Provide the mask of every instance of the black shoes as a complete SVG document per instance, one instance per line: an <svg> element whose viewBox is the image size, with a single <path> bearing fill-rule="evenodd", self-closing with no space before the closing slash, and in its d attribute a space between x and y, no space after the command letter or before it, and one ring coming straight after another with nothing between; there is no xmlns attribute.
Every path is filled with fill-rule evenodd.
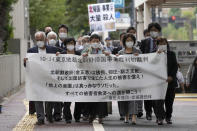
<svg viewBox="0 0 197 131"><path fill-rule="evenodd" d="M143 115L142 111L141 113L140 111L137 115L137 118L141 118Z"/></svg>
<svg viewBox="0 0 197 131"><path fill-rule="evenodd" d="M157 120L158 125L163 125L163 120Z"/></svg>
<svg viewBox="0 0 197 131"><path fill-rule="evenodd" d="M169 118L170 119L166 118L167 125L168 124L172 124L172 120Z"/></svg>
<svg viewBox="0 0 197 131"><path fill-rule="evenodd" d="M71 123L71 120L66 120L66 123L69 124Z"/></svg>
<svg viewBox="0 0 197 131"><path fill-rule="evenodd" d="M55 121L57 122L62 120L61 116L59 115L55 115L54 118Z"/></svg>
<svg viewBox="0 0 197 131"><path fill-rule="evenodd" d="M76 119L75 122L79 123L81 121L78 119Z"/></svg>
<svg viewBox="0 0 197 131"><path fill-rule="evenodd" d="M36 123L36 125L44 125L44 120L38 120Z"/></svg>
<svg viewBox="0 0 197 131"><path fill-rule="evenodd" d="M121 116L120 119L122 122L124 120L124 116Z"/></svg>
<svg viewBox="0 0 197 131"><path fill-rule="evenodd" d="M151 114L146 114L146 119L148 120L152 120L152 118Z"/></svg>

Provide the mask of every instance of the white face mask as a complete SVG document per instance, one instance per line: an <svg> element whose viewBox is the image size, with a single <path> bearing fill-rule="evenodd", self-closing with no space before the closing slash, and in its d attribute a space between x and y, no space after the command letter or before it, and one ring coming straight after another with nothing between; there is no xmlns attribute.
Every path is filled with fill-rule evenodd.
<svg viewBox="0 0 197 131"><path fill-rule="evenodd" d="M93 43L91 44L92 48L96 48L94 49L99 48L100 48L100 43Z"/></svg>
<svg viewBox="0 0 197 131"><path fill-rule="evenodd" d="M50 42L48 42L50 46L55 46L56 44L56 40L52 39L50 40L48 41Z"/></svg>
<svg viewBox="0 0 197 131"><path fill-rule="evenodd" d="M84 45L84 49L85 48L89 47L89 43L84 43L83 47Z"/></svg>
<svg viewBox="0 0 197 131"><path fill-rule="evenodd" d="M68 45L67 48L69 51L73 51L75 47L73 46L75 45Z"/></svg>
<svg viewBox="0 0 197 131"><path fill-rule="evenodd" d="M45 43L44 45L44 41L37 41L37 46L40 48L44 47Z"/></svg>
<svg viewBox="0 0 197 131"><path fill-rule="evenodd" d="M158 50L166 52L164 51L167 51L167 45L158 45Z"/></svg>
<svg viewBox="0 0 197 131"><path fill-rule="evenodd" d="M59 33L59 38L63 40L67 38L67 33Z"/></svg>
<svg viewBox="0 0 197 131"><path fill-rule="evenodd" d="M150 37L150 36L146 36L145 39L151 38Z"/></svg>
<svg viewBox="0 0 197 131"><path fill-rule="evenodd" d="M150 34L151 37L154 38L158 37L159 35L159 33L155 31L151 31Z"/></svg>
<svg viewBox="0 0 197 131"><path fill-rule="evenodd" d="M126 42L126 47L128 48L132 48L134 44L134 42L130 41L131 42Z"/></svg>

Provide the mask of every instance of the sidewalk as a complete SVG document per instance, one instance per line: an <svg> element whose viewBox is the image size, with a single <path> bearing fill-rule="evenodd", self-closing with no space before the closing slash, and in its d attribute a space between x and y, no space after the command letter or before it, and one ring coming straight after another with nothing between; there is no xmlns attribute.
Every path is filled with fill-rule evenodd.
<svg viewBox="0 0 197 131"><path fill-rule="evenodd" d="M177 98L174 103L173 122L175 122L171 125L167 125L166 123L162 126L158 126L155 122L156 120L154 116L152 121L147 121L145 118L145 112L142 118L137 120L137 125L133 126L130 124L126 124L122 122L124 121L119 121L119 116L117 102L113 102L113 115L109 115L109 117L105 118L103 125L95 123L94 124L90 124L87 122L82 121L79 123L74 122L74 119L71 124L66 124L64 119L60 122L55 122L51 124L45 121L46 124L42 126L38 126L34 125L36 121L36 116L28 116L28 101L25 100L25 89L21 87L21 90L15 94L10 97L6 98L3 103L2 114L0 114L0 131L34 131L32 130L39 131L94 131L197 131L197 98ZM71 109L73 114L74 104L72 103Z"/></svg>
<svg viewBox="0 0 197 131"><path fill-rule="evenodd" d="M17 93L7 98L4 98L4 102L2 104L2 113L0 115L0 131L10 131L14 128L24 115L26 112L25 106L23 102L24 98L25 100L25 95L24 88L21 88Z"/></svg>

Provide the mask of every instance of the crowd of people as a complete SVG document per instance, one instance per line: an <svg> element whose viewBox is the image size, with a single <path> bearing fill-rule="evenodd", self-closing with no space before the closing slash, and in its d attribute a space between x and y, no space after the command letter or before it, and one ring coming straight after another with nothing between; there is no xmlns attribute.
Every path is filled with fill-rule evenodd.
<svg viewBox="0 0 197 131"><path fill-rule="evenodd" d="M69 38L68 35L69 30L67 26L63 24L59 26L57 34L53 31L51 27L46 27L44 31L39 31L35 33L35 40L36 45L28 50L28 53L37 53L44 54L48 53L53 54L70 54L81 55L84 57L88 57L88 54L104 54L107 56L111 54L118 56L121 55L135 55L151 53L155 52L159 53L163 52L167 54L167 69L168 77L166 81L168 84L165 100L149 100L141 101L143 100L131 101L119 101L118 104L120 119L126 123L131 123L135 125L138 118L140 118L144 115L143 112L143 106L146 113L145 115L147 120L152 120L152 115L154 111L156 117L156 121L158 125L163 125L164 119L168 124L172 124L172 120L173 104L175 96L175 91L177 86L177 76L181 75L177 73L178 69L178 65L175 53L171 51L167 39L160 36L162 30L161 26L157 23L149 23L148 29L144 30L144 39L140 41L136 41L136 36L137 30L133 27L129 27L126 32L120 33L120 42L117 44L113 44L113 40L109 37L103 42L101 38L98 34L93 32L78 38L77 41L73 38ZM43 125L45 122L45 118L50 123L64 119L66 123L72 123L72 118L73 116L76 122L80 122L81 120L90 122L91 124L97 117L100 124L104 123L104 118L111 114L112 114L112 102L75 102L74 113L72 117L71 110L71 102L51 102L33 101L29 101L29 115L36 113L37 117L37 125ZM197 84L195 80L197 78L197 58L189 69L187 80L186 79L187 86L191 86L193 90L197 90L196 86ZM184 86L184 80L180 81L182 82L178 82L181 87ZM27 58L24 58L24 66L26 66ZM181 76L180 80L183 78Z"/></svg>

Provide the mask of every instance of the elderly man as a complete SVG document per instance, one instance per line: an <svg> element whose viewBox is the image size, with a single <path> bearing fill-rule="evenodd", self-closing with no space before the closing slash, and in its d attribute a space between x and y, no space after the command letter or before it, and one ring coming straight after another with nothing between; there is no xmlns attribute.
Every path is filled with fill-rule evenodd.
<svg viewBox="0 0 197 131"><path fill-rule="evenodd" d="M54 32L52 31L48 33L47 36L47 42L49 46L55 46L57 42L57 34Z"/></svg>
<svg viewBox="0 0 197 131"><path fill-rule="evenodd" d="M31 47L28 51L28 53L36 53L45 54L47 53L54 54L58 53L58 49L55 47L50 46L46 45L46 36L44 32L40 31L39 31L35 33L36 46L32 48ZM44 110L43 101L35 101L34 104L35 102L35 107L37 116L37 120L38 120L36 124L39 125L43 125L44 123L44 118L45 118L44 114ZM29 60L26 58L24 58L24 64L26 67L26 62Z"/></svg>

